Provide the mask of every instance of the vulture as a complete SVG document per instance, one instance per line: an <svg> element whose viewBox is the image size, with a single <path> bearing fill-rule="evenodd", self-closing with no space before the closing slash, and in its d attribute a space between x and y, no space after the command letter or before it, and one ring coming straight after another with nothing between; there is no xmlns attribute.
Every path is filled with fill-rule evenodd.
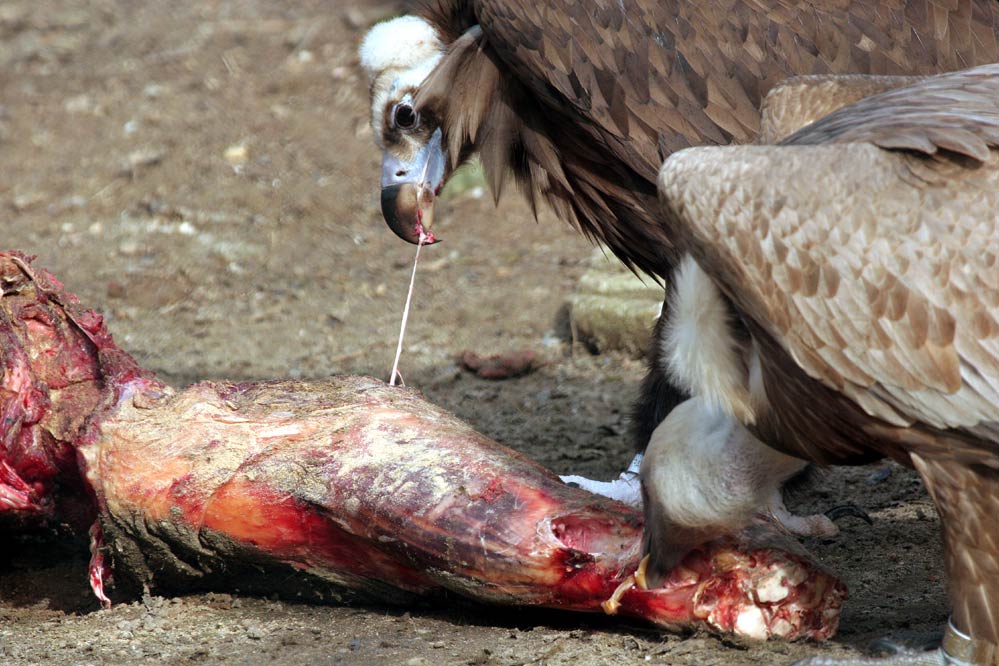
<svg viewBox="0 0 999 666"><path fill-rule="evenodd" d="M666 283L666 301L633 420L636 444L660 441L652 435L677 406L702 413L737 410L716 420L716 426L731 433L716 450L698 449L696 438L667 448L666 455L652 456L644 467L679 472L670 484L676 492L657 506L675 506L687 521L674 517L651 563L663 567L703 539L738 526L760 510L780 514L779 486L811 460L833 463L866 463L885 453L877 447L831 448L813 456L767 440L771 433L751 421L756 412L754 332L716 288L700 257L686 257L686 238L675 234L684 226L663 224L656 183L661 164L675 151L707 144L722 146L774 140L760 121L766 115L777 125L803 126L884 88L884 79L834 78L841 73L889 76L933 75L999 60L999 3L994 0L802 0L613 0L529 2L525 0L434 0L416 15L400 17L374 26L361 44L360 60L370 79L372 133L382 153L381 206L387 225L406 242L434 242L442 225L434 225L434 202L454 170L477 154L496 199L509 180L515 183L534 208L542 201L586 236L605 245L630 268ZM741 487L710 497L697 495L698 480L707 481L727 472ZM683 311L720 326L712 337L698 338ZM777 520L796 533L828 529L828 525L798 527L786 512ZM737 385L738 402L725 393ZM704 420L694 425L704 431L713 426ZM733 374L751 381L733 384ZM806 76L781 85L789 76Z"/></svg>
<svg viewBox="0 0 999 666"><path fill-rule="evenodd" d="M741 372L699 392L671 412L653 434L642 472L646 506L646 577L661 576L660 550L671 538L672 524L688 520L673 499L677 474L654 461L672 456L673 441L699 436L698 447L743 449L740 442L754 435L785 453L826 464L850 462L871 455L888 456L919 471L942 522L952 615L939 652L898 658L898 663L995 665L999 659L999 64L921 79L885 77L868 81L884 90L793 131L795 123L772 122L776 145L689 148L667 158L658 176L663 227L700 268L698 292L702 303L731 312L727 329L708 334L729 337L729 349L738 350ZM720 491L719 479L688 474L685 481L707 496ZM827 97L836 79L825 79L814 95ZM703 319L687 326L714 325ZM814 88L815 80L796 83Z"/></svg>

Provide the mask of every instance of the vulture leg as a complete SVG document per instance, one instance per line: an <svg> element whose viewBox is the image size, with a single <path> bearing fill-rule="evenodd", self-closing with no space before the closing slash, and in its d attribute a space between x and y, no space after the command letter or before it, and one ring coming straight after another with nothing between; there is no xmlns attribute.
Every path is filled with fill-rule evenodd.
<svg viewBox="0 0 999 666"><path fill-rule="evenodd" d="M839 530L827 516L796 516L785 509L780 490L786 480L801 471L807 462L776 451L753 436L736 418L714 408L701 397L694 397L674 409L652 435L640 472L645 518L644 553L649 555L648 574L652 586L690 550L713 538L742 530L762 519L793 535L830 536Z"/></svg>
<svg viewBox="0 0 999 666"><path fill-rule="evenodd" d="M923 479L937 508L943 526L952 614L940 648L929 652L902 651L889 657L838 659L818 656L795 662L795 666L993 666L999 663L999 532L999 470L995 467L999 462L993 459L977 465L961 465L952 458L943 460L912 454L912 460Z"/></svg>
<svg viewBox="0 0 999 666"><path fill-rule="evenodd" d="M943 530L952 614L951 623L956 632L970 637L975 643L979 662L991 664L999 663L999 543L999 460L994 456L978 464L960 464L952 458L938 459L912 454L913 463L923 479L940 515ZM990 648L992 652L989 660L984 655ZM946 648L948 636L955 632L949 631L943 644ZM967 663L979 663L966 658Z"/></svg>
<svg viewBox="0 0 999 666"><path fill-rule="evenodd" d="M645 450L654 431L674 408L691 397L691 393L678 385L669 375L664 358L665 351L661 342L664 338L668 318L660 316L654 328L650 346L647 352L648 370L642 382L637 399L632 407L630 435L636 451L641 452ZM661 310L667 312L669 294Z"/></svg>

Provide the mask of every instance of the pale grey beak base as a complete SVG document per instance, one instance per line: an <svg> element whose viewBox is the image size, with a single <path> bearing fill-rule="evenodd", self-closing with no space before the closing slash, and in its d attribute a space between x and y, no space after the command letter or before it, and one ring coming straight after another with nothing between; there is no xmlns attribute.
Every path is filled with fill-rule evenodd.
<svg viewBox="0 0 999 666"><path fill-rule="evenodd" d="M445 167L445 156L441 146L442 140L442 131L438 128L432 135L430 140L416 155L411 161L407 162L386 151L383 156L381 179L382 188L405 183L413 183L436 192L443 178Z"/></svg>

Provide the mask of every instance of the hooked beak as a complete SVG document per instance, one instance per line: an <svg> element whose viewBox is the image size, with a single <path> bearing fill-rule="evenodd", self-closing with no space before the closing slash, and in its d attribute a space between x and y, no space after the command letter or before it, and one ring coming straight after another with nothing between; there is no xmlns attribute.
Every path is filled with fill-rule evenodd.
<svg viewBox="0 0 999 666"><path fill-rule="evenodd" d="M426 235L424 242L429 245L438 241L430 230L433 222L435 200L443 184L446 160L442 147L442 132L438 127L432 135L430 140L411 161L404 161L387 152L383 155L381 186L381 205L384 218L391 230L402 239L414 244L419 242L422 234Z"/></svg>

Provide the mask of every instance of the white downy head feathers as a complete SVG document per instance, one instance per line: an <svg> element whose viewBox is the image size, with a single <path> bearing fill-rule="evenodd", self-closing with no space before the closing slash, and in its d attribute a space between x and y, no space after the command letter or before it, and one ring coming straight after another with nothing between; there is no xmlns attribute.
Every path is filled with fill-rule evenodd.
<svg viewBox="0 0 999 666"><path fill-rule="evenodd" d="M440 58L444 50L444 45L431 25L423 19L415 16L403 16L375 25L366 35L359 49L360 62L372 81L387 70L397 70L404 72L418 68L423 70L425 76Z"/></svg>
<svg viewBox="0 0 999 666"><path fill-rule="evenodd" d="M377 24L368 32L359 49L360 62L368 75L371 86L371 124L377 145L384 149L383 134L385 116L388 110L408 94L414 94L422 82L443 57L445 46L432 26L422 18L411 16L404 16Z"/></svg>

